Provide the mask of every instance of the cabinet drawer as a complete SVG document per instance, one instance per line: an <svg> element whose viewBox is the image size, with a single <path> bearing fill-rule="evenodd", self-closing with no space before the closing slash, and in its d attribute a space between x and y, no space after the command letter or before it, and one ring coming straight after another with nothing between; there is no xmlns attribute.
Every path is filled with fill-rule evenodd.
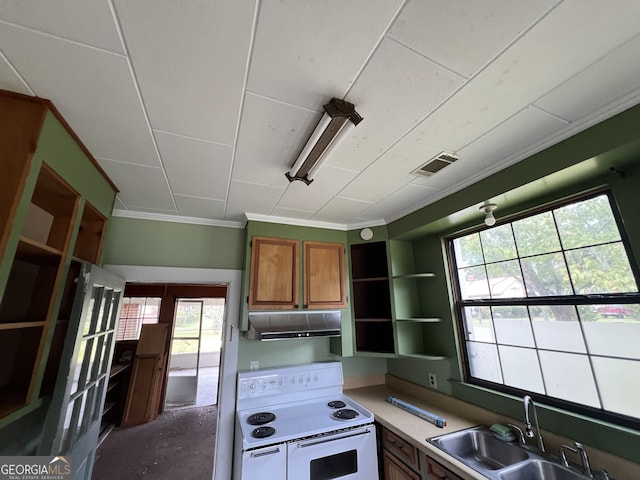
<svg viewBox="0 0 640 480"><path fill-rule="evenodd" d="M430 480L463 480L463 479L449 470L448 469L429 457L425 455L425 461L427 477Z"/></svg>
<svg viewBox="0 0 640 480"><path fill-rule="evenodd" d="M411 470L395 457L385 450L383 453L384 473L384 480L422 480L419 474Z"/></svg>
<svg viewBox="0 0 640 480"><path fill-rule="evenodd" d="M417 448L385 428L382 431L382 438L383 446L399 458L404 460L417 469L419 469Z"/></svg>

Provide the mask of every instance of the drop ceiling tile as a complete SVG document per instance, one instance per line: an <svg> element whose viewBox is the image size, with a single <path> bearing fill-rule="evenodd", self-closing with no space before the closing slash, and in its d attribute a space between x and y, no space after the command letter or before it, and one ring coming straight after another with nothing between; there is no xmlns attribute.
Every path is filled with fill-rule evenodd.
<svg viewBox="0 0 640 480"><path fill-rule="evenodd" d="M572 0L562 3L477 76L471 80L447 102L412 131L406 138L421 143L440 146L448 150L458 150L554 88L635 35L640 18L640 2L607 3ZM584 98L585 104L591 105L592 99ZM580 25L580 28L567 28L568 25Z"/></svg>
<svg viewBox="0 0 640 480"><path fill-rule="evenodd" d="M174 195L178 208L178 213L180 216L222 220L224 216L225 201L221 200L216 200L179 195Z"/></svg>
<svg viewBox="0 0 640 480"><path fill-rule="evenodd" d="M356 109L364 119L351 132L331 158L327 159L328 164L352 170L362 170L371 163L421 120L462 84L463 78L392 40L385 39L354 85L347 99L356 105Z"/></svg>
<svg viewBox="0 0 640 480"><path fill-rule="evenodd" d="M122 57L2 24L0 24L0 41L8 58L39 97L50 99L59 110L82 141L95 156L138 164L159 166L159 161L126 59Z"/></svg>
<svg viewBox="0 0 640 480"><path fill-rule="evenodd" d="M357 174L357 172L333 167L325 164L320 167L314 177L314 181L308 186L303 182L299 181L295 181L289 184L286 191L278 203L277 208L298 209L306 211L315 211L319 209L324 205L347 185Z"/></svg>
<svg viewBox="0 0 640 480"><path fill-rule="evenodd" d="M412 181L416 177L411 172L439 153L439 150L412 142L400 141L368 167L340 192L340 196L370 202L378 202L400 187Z"/></svg>
<svg viewBox="0 0 640 480"><path fill-rule="evenodd" d="M269 215L273 209L278 199L284 191L284 187L275 187L232 180L227 204L225 214L226 219L241 217L246 212L251 213Z"/></svg>
<svg viewBox="0 0 640 480"><path fill-rule="evenodd" d="M371 202L364 202L345 198L335 197L321 209L313 215L312 219L318 221L337 223L348 223L351 218L359 216L364 211L371 206Z"/></svg>
<svg viewBox="0 0 640 480"><path fill-rule="evenodd" d="M379 202L366 210L360 213L359 217L367 219L376 219L383 218L387 220L391 218L399 218L398 212L402 212L403 216L427 204L429 198L438 194L438 190L413 184L407 184L388 196L383 202Z"/></svg>
<svg viewBox="0 0 640 480"><path fill-rule="evenodd" d="M142 207L157 210L176 210L163 170L159 168L115 162L98 157L98 162L120 190L119 196L130 209L138 210Z"/></svg>
<svg viewBox="0 0 640 480"><path fill-rule="evenodd" d="M331 0L320 2L262 2L261 6L248 82L248 90L290 103L317 110L333 97L342 98L371 52L374 45L384 33L389 23L403 2L399 0L351 0L347 2L339 0Z"/></svg>
<svg viewBox="0 0 640 480"><path fill-rule="evenodd" d="M100 0L75 0L55 1L25 0L4 0L0 12L0 19L64 38L118 53L124 53L115 22L108 1Z"/></svg>
<svg viewBox="0 0 640 480"><path fill-rule="evenodd" d="M313 216L314 212L313 211L309 211L293 209L277 207L273 209L272 215L279 217L291 218L304 219L309 219Z"/></svg>
<svg viewBox="0 0 640 480"><path fill-rule="evenodd" d="M489 169L484 174L485 176L533 154L547 146L541 143L545 138L551 137L567 125L567 123L530 105L489 132L459 151L460 159L457 163L464 165L465 175L468 179L474 173L478 173L482 170Z"/></svg>
<svg viewBox="0 0 640 480"><path fill-rule="evenodd" d="M0 89L2 89L30 95L31 93L29 89L14 71L0 52Z"/></svg>
<svg viewBox="0 0 640 480"><path fill-rule="evenodd" d="M122 200L118 194L116 197L115 203L114 205L114 209L119 210L128 210L128 208L127 206Z"/></svg>
<svg viewBox="0 0 640 480"><path fill-rule="evenodd" d="M479 2L463 0L427 2L420 0L410 0L405 6L390 30L389 36L419 52L429 58L467 77L471 76L509 45L516 37L529 27L558 1L548 0L532 2L528 0L494 0Z"/></svg>
<svg viewBox="0 0 640 480"><path fill-rule="evenodd" d="M234 161L232 177L236 180L284 187L289 184L285 174L294 162L321 118L321 113L299 108L251 94L247 94L244 104L244 110L238 137L238 146Z"/></svg>
<svg viewBox="0 0 640 480"><path fill-rule="evenodd" d="M574 121L628 93L640 88L640 63L637 58L640 50L640 35L639 35L588 67L536 101L536 105L563 118Z"/></svg>
<svg viewBox="0 0 640 480"><path fill-rule="evenodd" d="M232 147L228 146L156 131L155 135L172 191L177 194L215 199L225 199L229 180L233 151Z"/></svg>
<svg viewBox="0 0 640 480"><path fill-rule="evenodd" d="M124 36L131 57L153 128L233 145L241 100L254 12L254 1L229 2L200 0L185 2L176 2L172 0L116 0L116 9L121 22Z"/></svg>

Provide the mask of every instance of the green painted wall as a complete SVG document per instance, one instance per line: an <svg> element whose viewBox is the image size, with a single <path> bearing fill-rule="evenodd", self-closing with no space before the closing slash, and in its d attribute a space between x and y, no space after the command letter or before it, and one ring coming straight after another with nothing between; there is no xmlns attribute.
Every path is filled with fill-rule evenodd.
<svg viewBox="0 0 640 480"><path fill-rule="evenodd" d="M640 108L636 107L471 186L407 216L389 225L389 237L411 241L416 264L421 269L430 269L436 273L431 292L422 295L434 315L443 318L443 322L434 326L432 333L433 348L448 352L449 360L439 362L414 359L388 359L387 364L389 373L412 382L427 386L427 373L432 372L438 375L438 389L443 392L517 419L522 417L522 400L517 398L462 383L462 369L459 359L456 326L453 315L444 243L447 235L481 224L483 217L477 206L489 199L497 203L496 218L503 218L560 199L596 188L609 187L613 193L636 260L640 259L640 217L637 213L638 193L640 189L640 134L636 126L640 124ZM554 408L538 407L540 421L543 428L640 463L640 432L618 427ZM611 174L611 166L624 174Z"/></svg>
<svg viewBox="0 0 640 480"><path fill-rule="evenodd" d="M243 269L245 242L245 231L242 229L127 218L113 217L110 222L104 245L104 264L177 267L233 269Z"/></svg>

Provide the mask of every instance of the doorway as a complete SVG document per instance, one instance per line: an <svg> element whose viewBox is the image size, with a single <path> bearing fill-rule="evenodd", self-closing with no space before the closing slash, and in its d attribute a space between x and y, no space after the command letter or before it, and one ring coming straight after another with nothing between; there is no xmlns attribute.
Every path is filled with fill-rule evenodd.
<svg viewBox="0 0 640 480"><path fill-rule="evenodd" d="M225 310L225 298L205 298L193 299L177 298L176 303L168 367L167 384L164 409L211 405L217 403L221 342Z"/></svg>

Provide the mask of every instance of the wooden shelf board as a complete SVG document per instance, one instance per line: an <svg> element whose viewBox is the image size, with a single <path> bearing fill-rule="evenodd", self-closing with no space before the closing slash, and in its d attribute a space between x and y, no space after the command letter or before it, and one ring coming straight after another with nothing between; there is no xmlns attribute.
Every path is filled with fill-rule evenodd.
<svg viewBox="0 0 640 480"><path fill-rule="evenodd" d="M26 322L4 323L0 323L0 330L8 330L28 328L35 327L40 327L44 326L45 322L43 321L36 321L32 322Z"/></svg>
<svg viewBox="0 0 640 480"><path fill-rule="evenodd" d="M399 322L416 323L437 323L442 321L442 319L441 318L431 317L409 317L407 318L399 318L395 319Z"/></svg>
<svg viewBox="0 0 640 480"><path fill-rule="evenodd" d="M356 283L375 282L388 281L388 277L371 277L367 278L353 278L351 282Z"/></svg>
<svg viewBox="0 0 640 480"><path fill-rule="evenodd" d="M110 378L125 370L131 366L131 364L129 363L124 363L122 364L116 364L112 365L109 376Z"/></svg>
<svg viewBox="0 0 640 480"><path fill-rule="evenodd" d="M116 404L116 402L109 402L105 404L102 415L105 416Z"/></svg>
<svg viewBox="0 0 640 480"><path fill-rule="evenodd" d="M17 257L24 260L32 260L30 259L41 261L44 259L50 259L50 263L53 263L62 257L62 251L24 236L21 235L18 248Z"/></svg>

